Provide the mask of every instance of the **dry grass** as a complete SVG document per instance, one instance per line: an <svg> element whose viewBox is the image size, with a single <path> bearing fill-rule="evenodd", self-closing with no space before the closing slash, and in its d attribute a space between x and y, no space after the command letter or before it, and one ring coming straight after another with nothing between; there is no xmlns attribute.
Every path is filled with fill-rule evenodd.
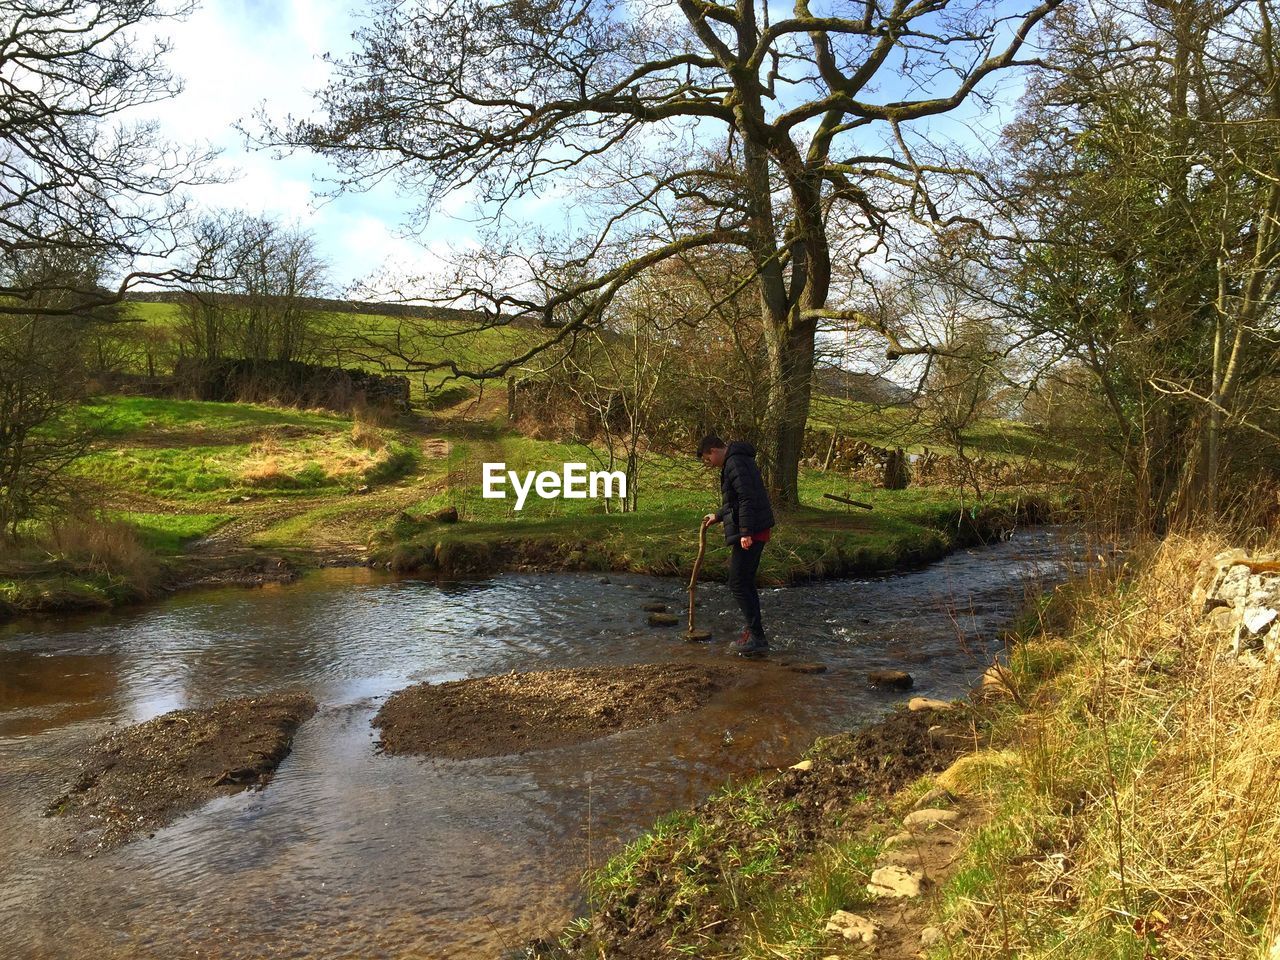
<svg viewBox="0 0 1280 960"><path fill-rule="evenodd" d="M353 424L350 436L351 443L356 447L373 452L382 451L387 445L387 439L384 432L377 426L357 419Z"/></svg>
<svg viewBox="0 0 1280 960"><path fill-rule="evenodd" d="M266 435L251 446L248 455L239 467L239 479L247 486L278 488L309 488L341 483L355 482L374 471L388 460L391 454L385 438L372 436L376 429L356 423L350 436L331 438L316 442L283 443L274 436Z"/></svg>
<svg viewBox="0 0 1280 960"><path fill-rule="evenodd" d="M1224 656L1227 641L1190 601L1202 562L1227 545L1214 537L1169 540L1134 553L1124 569L1103 566L1057 594L1036 634L1010 654L1010 667L1026 710L1007 705L995 718L996 751L967 763L966 786L995 811L994 821L975 840L967 864L948 889L949 928L960 937L933 951L935 957L1123 957L1266 958L1280 928L1280 664Z"/></svg>
<svg viewBox="0 0 1280 960"><path fill-rule="evenodd" d="M64 518L49 528L42 538L40 547L54 559L67 563L78 572L98 574L125 579L144 590L152 583L158 571L157 561L141 541L136 530L127 523L89 518Z"/></svg>

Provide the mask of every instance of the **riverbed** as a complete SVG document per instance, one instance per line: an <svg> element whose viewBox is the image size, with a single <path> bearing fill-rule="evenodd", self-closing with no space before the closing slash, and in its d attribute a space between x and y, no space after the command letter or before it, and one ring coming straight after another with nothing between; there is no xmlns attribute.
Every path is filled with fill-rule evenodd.
<svg viewBox="0 0 1280 960"><path fill-rule="evenodd" d="M699 625L714 630L712 644L682 644L679 628L651 629L643 606L661 600L683 614L684 584L665 579L601 574L510 574L474 584L442 585L355 569L320 570L293 584L184 593L135 611L0 626L0 956L25 958L496 957L562 925L578 910L579 879L665 811L690 805L726 780L793 762L816 737L869 722L909 695L962 696L999 651L999 634L1028 598L1063 578L1079 549L1062 530L1021 530L1009 542L961 551L927 568L897 575L762 591L762 606L777 660L823 664L827 672L809 675L765 664L707 707L660 724L550 750L472 760L431 760L380 754L370 721L387 695L410 684L528 670L719 660L739 623L723 585L700 586ZM89 856L54 853L58 823L41 812L76 774L76 756L105 732L178 708L284 690L309 693L320 704L267 789L223 798L123 847ZM910 695L870 690L864 675L881 667L907 670L917 682Z"/></svg>

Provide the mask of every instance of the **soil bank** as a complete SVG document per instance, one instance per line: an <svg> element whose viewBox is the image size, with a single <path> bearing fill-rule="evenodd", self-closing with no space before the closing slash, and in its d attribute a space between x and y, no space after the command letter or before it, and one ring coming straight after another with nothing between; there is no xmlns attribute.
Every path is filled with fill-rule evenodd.
<svg viewBox="0 0 1280 960"><path fill-rule="evenodd" d="M450 759L470 759L546 749L591 740L620 731L641 728L702 707L718 693L735 683L752 664L651 664L525 672L408 687L390 696L372 721L381 731L380 747L387 753L420 755Z"/></svg>
<svg viewBox="0 0 1280 960"><path fill-rule="evenodd" d="M316 701L305 694L283 694L269 697L230 699L208 708L176 710L111 734L90 746L77 781L47 808L46 815L66 817L76 833L65 845L68 850L112 847L171 822L179 815L214 798L265 785L289 752L296 729L316 711Z"/></svg>

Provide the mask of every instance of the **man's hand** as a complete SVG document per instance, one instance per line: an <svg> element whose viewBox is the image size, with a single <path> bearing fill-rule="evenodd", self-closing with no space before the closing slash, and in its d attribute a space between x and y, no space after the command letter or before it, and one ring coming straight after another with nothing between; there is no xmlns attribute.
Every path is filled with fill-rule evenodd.
<svg viewBox="0 0 1280 960"><path fill-rule="evenodd" d="M749 549L752 545L754 541L752 536L749 535L741 537L740 542L742 549Z"/></svg>
<svg viewBox="0 0 1280 960"><path fill-rule="evenodd" d="M703 525L710 525L720 521L717 514L709 513L703 517Z"/></svg>

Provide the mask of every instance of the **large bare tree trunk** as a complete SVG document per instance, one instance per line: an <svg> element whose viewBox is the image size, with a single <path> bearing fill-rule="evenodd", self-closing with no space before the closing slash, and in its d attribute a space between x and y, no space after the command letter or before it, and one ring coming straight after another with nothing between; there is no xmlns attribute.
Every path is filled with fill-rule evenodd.
<svg viewBox="0 0 1280 960"><path fill-rule="evenodd" d="M813 323L804 323L772 331L769 338L770 380L768 439L773 448L770 452L770 476L771 494L779 505L791 506L799 503L798 474L811 398L815 327Z"/></svg>

